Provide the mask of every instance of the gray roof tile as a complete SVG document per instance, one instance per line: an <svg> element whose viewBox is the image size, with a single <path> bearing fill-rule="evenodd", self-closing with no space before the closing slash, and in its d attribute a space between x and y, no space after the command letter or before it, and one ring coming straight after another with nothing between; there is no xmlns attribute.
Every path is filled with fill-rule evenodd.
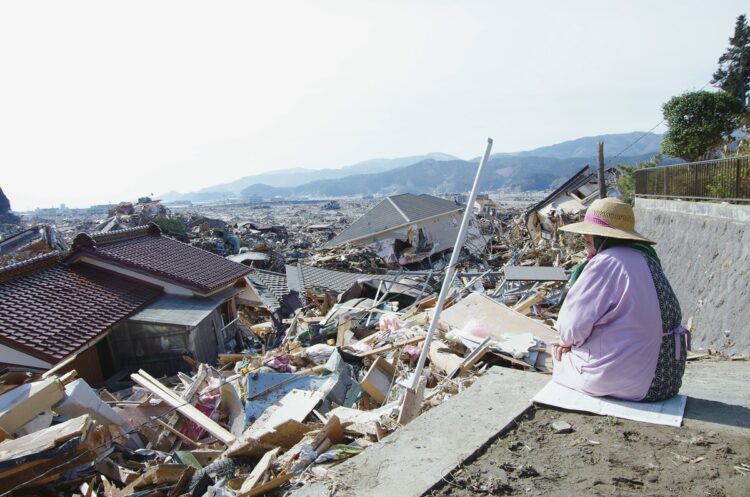
<svg viewBox="0 0 750 497"><path fill-rule="evenodd" d="M378 204L338 235L326 243L324 247L329 248L370 236L384 231L418 222L438 215L461 210L463 207L451 201L429 195L402 194L388 197Z"/></svg>
<svg viewBox="0 0 750 497"><path fill-rule="evenodd" d="M306 289L314 288L330 290L339 293L348 290L357 280L364 279L370 279L377 275L358 273L350 273L326 269L303 265L287 265L286 270L289 289L297 292L304 296Z"/></svg>
<svg viewBox="0 0 750 497"><path fill-rule="evenodd" d="M283 297L289 293L289 289L287 285L287 278L285 274L262 270L256 270L252 273L246 276L259 293L261 298L266 306L273 312L280 308Z"/></svg>

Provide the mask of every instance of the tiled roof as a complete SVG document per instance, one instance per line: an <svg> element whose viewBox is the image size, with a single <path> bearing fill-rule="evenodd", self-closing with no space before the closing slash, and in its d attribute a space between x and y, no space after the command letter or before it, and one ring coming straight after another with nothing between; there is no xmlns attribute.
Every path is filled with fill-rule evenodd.
<svg viewBox="0 0 750 497"><path fill-rule="evenodd" d="M251 271L249 267L204 250L161 235L159 227L152 223L147 226L98 234L80 233L74 241L71 257L75 259L85 256L108 262L148 275L152 275L205 294L231 284Z"/></svg>
<svg viewBox="0 0 750 497"><path fill-rule="evenodd" d="M287 285L287 278L285 274L262 270L256 270L246 276L259 293L264 304L273 312L280 308L283 297L289 293L289 289Z"/></svg>
<svg viewBox="0 0 750 497"><path fill-rule="evenodd" d="M96 338L112 326L161 294L161 289L145 284L84 264L65 265L61 263L61 253L54 252L25 262L0 269L0 342L8 346L53 364L79 349L88 342Z"/></svg>
<svg viewBox="0 0 750 497"><path fill-rule="evenodd" d="M362 279L383 278L383 275L376 275L357 273L350 273L326 269L303 265L286 265L287 282L290 290L297 291L300 295L304 296L306 289L314 288L330 290L334 291L338 293L348 290L355 282Z"/></svg>
<svg viewBox="0 0 750 497"><path fill-rule="evenodd" d="M338 235L326 243L324 247L328 248L403 226L409 225L435 216L464 209L452 201L428 195L402 194L388 197L378 204Z"/></svg>

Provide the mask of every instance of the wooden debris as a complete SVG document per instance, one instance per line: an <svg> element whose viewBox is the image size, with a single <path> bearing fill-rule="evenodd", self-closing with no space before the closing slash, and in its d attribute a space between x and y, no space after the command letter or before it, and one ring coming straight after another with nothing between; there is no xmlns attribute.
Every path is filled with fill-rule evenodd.
<svg viewBox="0 0 750 497"><path fill-rule="evenodd" d="M183 399L179 397L141 369L139 372L131 375L131 378L137 383L162 399L168 404L173 407L181 414L202 427L208 432L227 445L231 444L237 439L234 435L216 423Z"/></svg>
<svg viewBox="0 0 750 497"><path fill-rule="evenodd" d="M384 402L388 395L392 384L395 373L395 369L393 365L381 357L377 357L366 375L360 383L361 388L380 404Z"/></svg>
<svg viewBox="0 0 750 497"><path fill-rule="evenodd" d="M53 376L36 382L27 383L5 393L0 396L0 428L4 433L12 435L22 427L34 419L41 412L49 409L64 398L65 394L63 385L57 377Z"/></svg>

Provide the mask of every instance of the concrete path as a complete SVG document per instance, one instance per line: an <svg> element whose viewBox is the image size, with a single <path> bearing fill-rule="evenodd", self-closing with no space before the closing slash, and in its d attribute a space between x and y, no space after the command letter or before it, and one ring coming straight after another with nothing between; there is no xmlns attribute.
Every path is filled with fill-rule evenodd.
<svg viewBox="0 0 750 497"><path fill-rule="evenodd" d="M511 425L516 417L523 413L531 404L530 399L550 380L550 376L495 367L491 369L464 392L449 399L362 453L334 468L328 473L332 481L309 484L293 493L293 497L351 496L364 497L416 497L423 494L500 432Z"/></svg>
<svg viewBox="0 0 750 497"><path fill-rule="evenodd" d="M683 425L708 431L727 430L750 440L750 361L732 361L701 360L688 363L680 392L689 396L686 407Z"/></svg>
<svg viewBox="0 0 750 497"><path fill-rule="evenodd" d="M364 452L331 470L329 481L312 483L293 492L291 497L338 497L359 496L418 497L431 489L447 474L503 430L512 425L514 419L530 406L529 399L550 380L549 376L494 367L468 389L418 418L410 424ZM688 363L681 392L688 396L683 426L709 431L729 431L750 441L750 361L725 361L703 360Z"/></svg>

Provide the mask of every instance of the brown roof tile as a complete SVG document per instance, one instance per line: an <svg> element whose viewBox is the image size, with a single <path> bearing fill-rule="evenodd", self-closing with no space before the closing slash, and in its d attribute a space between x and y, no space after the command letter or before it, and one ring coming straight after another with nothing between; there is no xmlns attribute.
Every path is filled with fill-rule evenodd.
<svg viewBox="0 0 750 497"><path fill-rule="evenodd" d="M152 223L147 226L94 235L82 233L77 236L73 244L72 257L85 255L132 269L139 272L156 276L203 293L210 293L233 282L252 271L249 267L204 250L161 235L161 230Z"/></svg>
<svg viewBox="0 0 750 497"><path fill-rule="evenodd" d="M161 294L160 288L138 282L85 264L65 265L60 263L60 253L52 253L0 269L0 342L53 364L76 351L88 342L96 338L112 326Z"/></svg>

